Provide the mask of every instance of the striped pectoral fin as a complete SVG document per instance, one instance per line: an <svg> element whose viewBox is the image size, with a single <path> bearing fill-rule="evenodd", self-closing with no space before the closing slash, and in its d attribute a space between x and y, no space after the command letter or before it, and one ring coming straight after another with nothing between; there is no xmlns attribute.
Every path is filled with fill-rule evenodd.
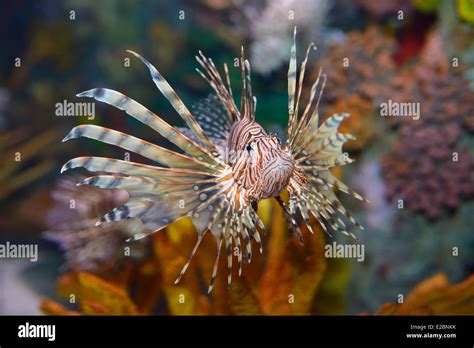
<svg viewBox="0 0 474 348"><path fill-rule="evenodd" d="M305 171L303 167L296 166L295 177L290 180L289 188L290 196L294 198L299 211L309 229L311 230L309 215L312 214L320 223L324 230L328 233L327 224L333 231L338 231L355 238L354 234L347 231L346 225L340 216L345 217L353 224L360 228L363 228L347 211L334 193L333 189L335 188L349 192L353 197L364 200L361 196L352 191L338 179L333 176L329 170L321 170Z"/></svg>
<svg viewBox="0 0 474 348"><path fill-rule="evenodd" d="M364 229L344 207L339 200L335 194L331 189L319 189L317 192L321 198L318 204L319 210L321 214L328 222L335 231L340 231L344 234L348 235L356 239L355 235L347 231L345 222L340 218L338 214L344 216L353 224L361 229ZM312 191L314 193L308 192L308 194L316 194L315 190Z"/></svg>
<svg viewBox="0 0 474 348"><path fill-rule="evenodd" d="M230 229L230 225L226 225L224 229L224 235L225 245L227 257L227 267L228 287L230 288L232 280L233 258L232 241L232 237Z"/></svg>
<svg viewBox="0 0 474 348"><path fill-rule="evenodd" d="M338 232L338 231L355 239L357 239L356 237L352 232L348 231L346 225L339 215L345 216L352 223L356 226L362 229L364 228L346 211L332 190L324 190L322 194L318 192L320 199L314 199L315 192L308 191L303 195L305 199L311 202L310 207L312 213L315 209L318 212L319 216L323 217L326 222L331 228L333 231Z"/></svg>
<svg viewBox="0 0 474 348"><path fill-rule="evenodd" d="M222 247L223 235L221 235L218 240L217 243L217 248L215 261L214 263L212 272L208 289L208 294L211 293L212 289L213 289L217 273L220 255Z"/></svg>
<svg viewBox="0 0 474 348"><path fill-rule="evenodd" d="M172 105L174 108L187 124L189 128L193 130L196 135L207 150L211 152L215 152L216 148L205 135L202 129L191 113L176 93L169 84L154 66L143 57L134 51L126 50L141 60L148 68L154 83L165 97Z"/></svg>
<svg viewBox="0 0 474 348"><path fill-rule="evenodd" d="M232 258L231 227L226 221L229 211L229 205L224 196L217 194L197 206L190 215L195 226L199 234L200 234L210 231L216 240L218 244L216 259L214 265L208 290L209 294L211 292L215 281L222 243L224 241L226 250L228 266L228 284L231 285ZM187 268L186 264L177 280L178 282L182 277Z"/></svg>
<svg viewBox="0 0 474 348"><path fill-rule="evenodd" d="M348 153L343 153L339 152L325 152L320 154L322 155L309 158L308 157L298 158L296 161L299 168L310 175L315 172L323 170L327 170L333 167L337 166L341 166L352 163L356 160L349 157Z"/></svg>
<svg viewBox="0 0 474 348"><path fill-rule="evenodd" d="M327 210L328 205L324 197L320 194L315 194L305 188L300 195L301 200L305 201L309 211L317 220L322 228L327 233L329 237L333 237L329 231L328 226L331 227L331 230L337 230L338 228L337 224L334 223L332 216L332 212Z"/></svg>
<svg viewBox="0 0 474 348"><path fill-rule="evenodd" d="M232 237L234 244L236 248L237 254L238 267L239 271L239 276L241 275L242 267L242 250L240 238L240 234L241 232L239 226L239 215L235 213L231 215L230 222L230 229L231 227L230 233Z"/></svg>
<svg viewBox="0 0 474 348"><path fill-rule="evenodd" d="M75 168L81 167L93 172L104 172L115 173L123 175L148 177L158 181L196 181L209 180L216 177L212 174L199 171L182 169L183 170L160 167L110 158L84 156L86 157L81 157L73 158L63 165L61 172Z"/></svg>
<svg viewBox="0 0 474 348"><path fill-rule="evenodd" d="M139 217L147 211L154 203L153 201L146 199L141 199L137 200L132 200L125 204L119 206L115 208L110 212L103 216L100 220L96 225L106 222L120 221L121 220L137 217Z"/></svg>
<svg viewBox="0 0 474 348"><path fill-rule="evenodd" d="M133 239L141 239L165 227L172 222L184 216L190 215L193 220L195 219L198 208L215 197L221 192L221 188L216 184L214 189L212 186L203 192L199 191L194 192L192 185L191 187L180 194L172 194L167 198L163 195L158 196L159 199L156 202L141 218L145 224L146 230L134 236ZM202 233L205 229L198 229L198 232ZM150 194L149 198L153 198L154 196ZM133 192L131 196L133 197Z"/></svg>
<svg viewBox="0 0 474 348"><path fill-rule="evenodd" d="M333 175L329 170L320 170L316 171L313 171L309 179L319 184L327 185L332 188L345 193L352 196L357 199L367 203L369 203L369 201L363 197L358 193L351 189L345 184L340 180Z"/></svg>
<svg viewBox="0 0 474 348"><path fill-rule="evenodd" d="M307 204L305 200L301 200L300 197L296 196L297 195L292 195L289 199L293 198L295 199L297 203L296 204L299 211L306 225L306 226L311 234L314 234L314 229L313 231L312 225L310 221L310 217L311 211L308 209Z"/></svg>
<svg viewBox="0 0 474 348"><path fill-rule="evenodd" d="M341 144L350 139L354 139L351 135L338 133L338 127L345 118L351 116L346 113L338 113L340 114L335 114L328 118L318 127L317 123L313 122L314 120L310 123L299 137L297 142L292 145L292 152L297 153L304 152L310 157L314 154L318 154L319 152L327 147L337 148Z"/></svg>
<svg viewBox="0 0 474 348"><path fill-rule="evenodd" d="M343 147L344 143L351 139L355 138L349 134L343 134L336 132L320 143L315 143L308 145L307 150L310 154L298 158L298 162L302 163L303 161L310 165L319 165L324 162L331 166L348 164L353 162L353 160L349 158L348 153L343 152Z"/></svg>
<svg viewBox="0 0 474 348"><path fill-rule="evenodd" d="M184 209L180 209L180 204L177 199L172 201L165 201L157 202L146 211L144 213L140 218L142 222L143 226L142 230L133 235L129 240L139 240L147 237L161 230L166 227L171 223L187 215L187 213ZM189 204L193 203L191 200Z"/></svg>
<svg viewBox="0 0 474 348"><path fill-rule="evenodd" d="M300 243L302 246L304 243L304 241L302 233L296 221L296 217L294 213L292 214L288 208L288 207L284 202L278 195L277 197L275 197L278 203L279 203L283 210L285 218L287 221L287 225L288 223L289 230L296 238Z"/></svg>
<svg viewBox="0 0 474 348"><path fill-rule="evenodd" d="M212 290L217 272L217 267L222 243L224 244L227 257L227 261L228 285L231 286L232 276L232 254L233 256L232 243L233 228L230 216L230 206L224 195L219 195L216 197L210 198L209 201L199 205L191 215L192 220L198 231L203 230L209 230L211 232L218 243L218 249L208 291Z"/></svg>
<svg viewBox="0 0 474 348"><path fill-rule="evenodd" d="M95 88L78 94L79 97L90 97L113 106L124 111L129 115L152 128L162 136L185 152L197 158L201 158L204 162L218 167L222 166L214 156L198 144L191 140L174 127L170 125L158 116L139 103L127 96L119 92L110 89L102 88Z"/></svg>
<svg viewBox="0 0 474 348"><path fill-rule="evenodd" d="M245 247L245 253L243 254L244 262L250 263L251 262L252 254L252 248L249 231L247 227L242 218L240 222L242 226L241 227L241 233L243 240L243 247Z"/></svg>
<svg viewBox="0 0 474 348"><path fill-rule="evenodd" d="M316 133L313 137L313 141L311 143L312 146L318 145L321 146L328 143L333 140L338 140L333 136L338 132L338 128L343 120L351 115L347 113L339 113L331 116L326 119L321 125L318 129Z"/></svg>
<svg viewBox="0 0 474 348"><path fill-rule="evenodd" d="M263 252L263 247L259 232L258 231L256 227L257 226L264 232L265 232L265 228L263 224L263 223L258 216L255 211L250 211L250 208L244 210L243 215L245 221L245 225L246 225L249 231L250 236L254 239L257 244L261 255Z"/></svg>
<svg viewBox="0 0 474 348"><path fill-rule="evenodd" d="M135 177L131 177L116 175L98 175L96 176L89 177L81 181L78 185L89 185L98 187L102 188L113 189L121 189L126 190L132 192L149 192L154 188L156 183L152 180L147 178Z"/></svg>
<svg viewBox="0 0 474 348"><path fill-rule="evenodd" d="M222 246L224 246L227 257L227 279L229 287L232 280L232 274L234 250L233 245L238 251L237 256L239 275L241 274L244 260L250 262L252 255L250 239L252 237L255 239L261 250L261 241L258 233L256 229L255 223L260 225L261 221L257 217L254 211L248 206L235 211L235 202L227 194L234 192L235 188L231 182L224 181L215 192L210 192L204 196L198 195L199 203L195 204L192 211L188 214L191 218L198 232L210 231L216 240L218 245L216 259L213 270L209 287L209 292L213 288ZM185 273L182 272L178 278L178 282ZM182 269L185 271L187 266ZM243 253L245 247L245 256Z"/></svg>
<svg viewBox="0 0 474 348"><path fill-rule="evenodd" d="M192 251L187 261L183 267L179 275L175 281L174 284L178 284L181 280L182 278L185 274L190 264L192 259L196 253L199 247L206 232L205 230L203 233L198 233L198 238Z"/></svg>
<svg viewBox="0 0 474 348"><path fill-rule="evenodd" d="M133 136L107 128L94 125L81 125L72 129L68 135L62 140L65 141L81 137L85 137L97 140L102 142L120 147L126 150L131 151L159 163L175 168L194 169L209 172L214 172L207 164L195 159L161 147Z"/></svg>

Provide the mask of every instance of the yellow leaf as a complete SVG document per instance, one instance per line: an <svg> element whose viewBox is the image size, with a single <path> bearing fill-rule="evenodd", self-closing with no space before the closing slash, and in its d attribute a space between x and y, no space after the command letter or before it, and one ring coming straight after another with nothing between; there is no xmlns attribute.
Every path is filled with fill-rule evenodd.
<svg viewBox="0 0 474 348"><path fill-rule="evenodd" d="M292 271L290 266L285 258L286 255L285 250L287 245L288 233L285 220L283 216L283 212L280 207L274 204L272 209L273 213L272 216L271 233L267 245L267 257L265 269L261 279L260 290L260 303L263 313L267 315L286 315L291 314L292 310L289 302L289 298L291 291L292 275Z"/></svg>
<svg viewBox="0 0 474 348"><path fill-rule="evenodd" d="M205 313L208 308L201 308L197 305L201 303L197 297L200 296L201 291L199 279L195 261L191 263L185 275L178 285L174 284L189 256L197 237L192 226L184 223L180 227L185 229L179 229L180 225L176 225L165 233L160 233L156 236L154 245L156 258L161 266L162 280L161 285L167 302L170 313L175 314L196 315ZM180 234L181 238L176 244L172 242L173 238L170 234ZM180 304L179 300L183 295L185 298L185 302Z"/></svg>
<svg viewBox="0 0 474 348"><path fill-rule="evenodd" d="M260 294L260 304L264 314L283 315L295 314L300 315L309 314L314 297L326 268L326 259L324 255L324 238L322 230L315 224L313 228L316 234L312 235L302 227L305 243L304 248L293 236L289 236L286 222L281 208L275 202L273 208L273 215L270 238L267 244L267 257L265 269L261 279Z"/></svg>
<svg viewBox="0 0 474 348"><path fill-rule="evenodd" d="M165 295L167 299L168 308L171 315L195 315L200 314L200 310L198 307L197 297L199 294L192 291L188 288L184 286L174 286L168 287L165 291Z"/></svg>

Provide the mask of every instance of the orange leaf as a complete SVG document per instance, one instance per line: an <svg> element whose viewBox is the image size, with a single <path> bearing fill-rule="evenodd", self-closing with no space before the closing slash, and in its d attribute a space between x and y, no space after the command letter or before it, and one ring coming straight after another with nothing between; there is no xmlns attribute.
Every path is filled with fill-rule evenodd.
<svg viewBox="0 0 474 348"><path fill-rule="evenodd" d="M40 306L41 311L46 315L80 315L80 313L76 311L73 311L68 309L62 305L52 300L48 299L43 299L43 300Z"/></svg>
<svg viewBox="0 0 474 348"><path fill-rule="evenodd" d="M248 281L245 277L241 277L234 281L230 290L230 294L232 305L232 310L234 314L239 315L262 315L261 311L259 307L258 299L252 289Z"/></svg>
<svg viewBox="0 0 474 348"><path fill-rule="evenodd" d="M82 301L86 303L88 308L94 306L90 303L93 303L105 308L111 314L120 315L118 314L129 315L135 315L139 313L135 305L127 294L126 290L103 280L89 273L81 272L78 275L78 280L82 287L81 294L83 299Z"/></svg>
<svg viewBox="0 0 474 348"><path fill-rule="evenodd" d="M445 274L438 274L419 284L407 297L406 301L401 304L385 304L375 313L378 315L474 315L474 275L472 275L462 282L451 286L448 282Z"/></svg>

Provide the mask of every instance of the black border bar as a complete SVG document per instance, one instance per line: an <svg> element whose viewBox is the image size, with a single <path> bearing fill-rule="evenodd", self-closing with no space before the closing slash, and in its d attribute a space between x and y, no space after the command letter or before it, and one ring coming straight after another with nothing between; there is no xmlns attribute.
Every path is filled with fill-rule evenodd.
<svg viewBox="0 0 474 348"><path fill-rule="evenodd" d="M240 343L272 344L279 343L294 345L298 343L321 344L399 344L419 346L423 345L474 346L474 316L449 317L443 316L430 317L420 316L398 317L354 316L284 316L272 317L268 316L236 317L212 316L190 317L177 316L101 317L82 316L72 317L46 316L0 316L0 344L2 348L18 345L39 343L43 346L62 344L98 344L102 345L113 344L129 344L135 346L143 344L162 344L166 343L194 345L199 344L222 344L227 342ZM31 325L55 325L55 339L52 343L46 338L22 338L18 336L19 326L27 323ZM410 338L406 335L418 333L456 334L456 338ZM419 327L426 327L422 332Z"/></svg>

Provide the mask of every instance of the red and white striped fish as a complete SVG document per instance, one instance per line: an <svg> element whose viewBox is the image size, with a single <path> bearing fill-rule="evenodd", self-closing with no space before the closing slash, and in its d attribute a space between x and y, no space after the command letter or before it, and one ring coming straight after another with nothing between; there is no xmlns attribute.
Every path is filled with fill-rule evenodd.
<svg viewBox="0 0 474 348"><path fill-rule="evenodd" d="M326 232L329 228L352 236L341 217L345 216L350 222L362 228L345 209L336 196L333 189L337 189L364 201L364 199L331 174L329 168L353 162L342 151L342 145L352 136L338 132L338 127L347 114L334 114L319 125L318 107L326 80L320 69L317 80L313 83L306 108L300 112L300 102L306 65L310 50L316 46L312 43L308 48L297 79L295 28L288 73L288 102L289 120L286 144L282 144L276 135L269 134L255 121L256 99L252 93L249 62L244 59L243 48L240 60L242 79L240 108L235 104L227 67L224 63L225 83L213 62L200 52L196 58L203 70L196 70L210 85L215 93L191 112L155 67L137 53L129 51L147 66L156 85L189 127L177 129L134 100L119 92L104 88L98 88L79 93L78 97L90 97L118 108L153 129L180 149L179 153L121 132L94 125L81 125L73 128L63 141L80 137L88 137L135 152L159 164L155 166L101 157L81 157L72 159L63 166L62 171L78 167L94 172L105 172L110 174L87 177L81 184L126 190L130 197L127 203L117 207L103 217L101 221L135 220L132 240L138 240L161 230L174 221L186 216L191 218L198 233L197 243L176 281L180 281L205 234L210 232L217 241L217 253L209 287L210 293L216 276L219 257L224 244L228 265L228 283L230 287L234 247L239 252L237 257L240 276L243 262L252 260L252 238L263 252L259 232L264 231L264 225L256 213L258 201L274 196L283 208L291 232L302 241L302 235L296 221L302 217L311 233L310 215L314 216ZM289 194L289 204L285 203L279 195L286 190Z"/></svg>

